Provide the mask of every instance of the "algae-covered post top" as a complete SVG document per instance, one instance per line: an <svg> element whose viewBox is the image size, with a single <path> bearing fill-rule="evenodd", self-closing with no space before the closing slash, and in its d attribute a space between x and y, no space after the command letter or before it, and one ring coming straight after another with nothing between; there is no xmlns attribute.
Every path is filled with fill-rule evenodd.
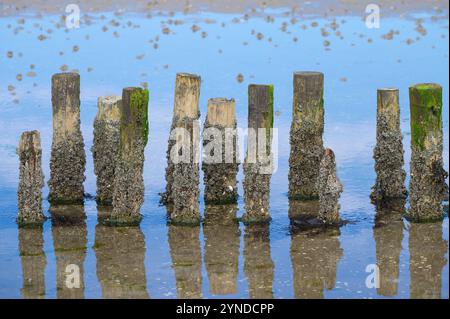
<svg viewBox="0 0 450 319"><path fill-rule="evenodd" d="M148 138L148 103L149 93L147 89L133 87L123 88L122 94L122 98L120 128L119 153L116 168L114 174L113 210L110 218L105 219L105 223L113 225L138 225L141 219L140 209L144 201L144 192L145 190L143 178L144 158L144 151Z"/></svg>
<svg viewBox="0 0 450 319"><path fill-rule="evenodd" d="M439 84L431 83L423 83L421 84L417 84L409 88L411 123L411 140L412 146L420 149L424 149L427 136L434 133L439 133L442 129L442 88Z"/></svg>
<svg viewBox="0 0 450 319"><path fill-rule="evenodd" d="M175 90L175 98L174 103L173 116L181 120L186 117L188 118L197 119L199 115L199 99L200 93L201 77L197 75L185 73L177 73L176 77Z"/></svg>
<svg viewBox="0 0 450 319"><path fill-rule="evenodd" d="M135 87L128 87L123 89L122 96L122 103L121 110L122 114L121 119L121 140L128 138L141 136L145 146L148 140L148 107L149 91L146 89Z"/></svg>
<svg viewBox="0 0 450 319"><path fill-rule="evenodd" d="M443 141L442 118L442 86L432 83L424 83L412 86L409 90L410 102L411 124L411 163L410 168L411 172L410 187L410 209L407 217L412 221L422 222L429 221L442 220L444 214L442 205L442 201L448 198L448 186L445 181L448 175L443 166Z"/></svg>

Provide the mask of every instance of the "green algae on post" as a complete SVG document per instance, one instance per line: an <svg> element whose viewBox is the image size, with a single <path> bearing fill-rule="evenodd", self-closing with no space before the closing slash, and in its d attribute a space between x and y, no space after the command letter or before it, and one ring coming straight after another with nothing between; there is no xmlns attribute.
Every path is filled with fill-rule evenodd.
<svg viewBox="0 0 450 319"><path fill-rule="evenodd" d="M440 85L432 83L426 83L424 84L418 84L409 88L411 120L411 135L412 145L419 147L422 151L425 147L425 142L427 135L442 130L442 88Z"/></svg>
<svg viewBox="0 0 450 319"><path fill-rule="evenodd" d="M272 141L273 119L273 85L252 85L248 86L248 125L249 133L244 168L244 180L243 184L244 190L245 211L242 217L242 221L247 224L252 223L268 222L271 219L269 209L270 183L273 165L273 156L271 148ZM263 150L259 149L262 145L266 146Z"/></svg>
<svg viewBox="0 0 450 319"><path fill-rule="evenodd" d="M136 225L140 223L141 219L140 209L144 201L144 183L143 179L144 157L144 152L148 139L148 90L135 87L123 88L122 101L120 116L120 133L119 148L116 169L114 177L113 206L113 210L110 217L105 219L104 223L112 226L131 225Z"/></svg>
<svg viewBox="0 0 450 319"><path fill-rule="evenodd" d="M292 120L290 132L289 182L289 188L288 195L290 199L311 200L318 199L319 194L317 189L320 163L323 152L324 110L324 102L323 98L324 84L324 75L319 72L306 71L294 73L293 82L293 87L294 91L293 96Z"/></svg>
<svg viewBox="0 0 450 319"><path fill-rule="evenodd" d="M422 222L441 220L444 216L442 201L448 199L448 186L445 181L449 174L443 169L443 140L442 117L442 88L439 84L429 83L415 85L409 88L411 123L411 161L410 168L411 172L410 187L410 208L407 216L411 221Z"/></svg>
<svg viewBox="0 0 450 319"><path fill-rule="evenodd" d="M376 137L377 143L374 149L374 154L376 177L376 182L372 189L371 198L374 203L390 200L397 198L406 198L407 192L404 184L406 173L403 168L404 163L403 152L404 154L400 124L399 90L394 88L386 88L377 90L377 122Z"/></svg>
<svg viewBox="0 0 450 319"><path fill-rule="evenodd" d="M80 74L73 73L60 73L52 76L52 98L53 120L53 135L50 165L50 180L48 181L49 191L48 201L54 204L78 204L84 202L84 189L86 157L84 147L84 143L80 125Z"/></svg>

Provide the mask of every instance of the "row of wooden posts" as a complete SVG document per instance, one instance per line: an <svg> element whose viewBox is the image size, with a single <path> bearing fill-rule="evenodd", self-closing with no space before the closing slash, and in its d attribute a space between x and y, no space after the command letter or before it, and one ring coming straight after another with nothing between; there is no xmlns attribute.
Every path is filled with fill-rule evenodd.
<svg viewBox="0 0 450 319"><path fill-rule="evenodd" d="M148 89L132 87L123 89L122 97L111 96L99 98L97 115L94 122L94 142L92 148L97 185L96 201L100 205L112 205L112 213L103 220L110 225L138 224L141 218L140 210L144 200L144 187L143 174L144 152L148 139ZM336 164L333 151L323 147L324 115L324 75L318 72L294 72L293 116L290 135L289 182L289 199L305 201L318 200L319 212L317 217L321 224L336 226L341 223L339 215L339 198L343 188L336 174ZM411 156L410 208L407 214L412 221L423 221L443 219L442 201L448 197L447 174L443 168L442 87L436 84L420 84L410 87L411 133ZM52 77L53 135L48 199L52 205L83 204L86 157L80 126L80 76L76 73L59 73ZM379 89L377 96L377 144L374 151L377 178L371 197L377 203L406 198L405 178L398 89ZM195 152L190 150L191 161L174 163L171 158L171 151L176 141L169 139L167 153L166 190L161 196L161 202L167 206L169 221L178 224L196 224L200 223L199 200L199 165L193 158ZM20 177L18 193L19 224L38 224L46 220L42 211L42 189L44 181L41 165L41 151L39 131L29 131L22 134L18 150L20 161ZM270 221L269 204L271 174L261 174L259 168L265 163L244 161L244 193L245 211L242 219L245 223ZM172 129L182 127L193 138L195 122L200 118L199 103L201 78L196 75L181 73L176 76ZM237 175L239 162L232 163L203 163L206 205L218 205L237 202ZM273 129L273 85L249 85L248 90L248 129ZM214 127L223 130L237 127L234 100L218 98L209 100L205 127ZM235 142L233 151L237 160L237 146Z"/></svg>

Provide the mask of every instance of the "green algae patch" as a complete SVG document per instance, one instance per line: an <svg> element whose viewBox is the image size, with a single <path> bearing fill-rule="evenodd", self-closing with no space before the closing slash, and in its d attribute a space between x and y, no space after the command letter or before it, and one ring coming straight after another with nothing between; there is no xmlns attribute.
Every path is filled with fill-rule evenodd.
<svg viewBox="0 0 450 319"><path fill-rule="evenodd" d="M144 141L144 145L146 145L148 141L148 133L149 129L148 124L148 111L149 91L146 89L137 88L131 95L130 102L130 107L134 118L136 118L137 124L142 130L142 136Z"/></svg>
<svg viewBox="0 0 450 319"><path fill-rule="evenodd" d="M442 129L442 89L441 85L430 83L416 85L409 88L411 123L411 139L412 145L417 147L422 151L425 147L425 142L426 138L429 133L438 132Z"/></svg>
<svg viewBox="0 0 450 319"><path fill-rule="evenodd" d="M120 136L122 145L128 145L136 137L140 136L144 142L144 146L146 146L148 139L148 133L149 129L148 124L148 111L149 91L146 89L138 88L134 88L130 95L128 108L124 105L122 111L120 131Z"/></svg>

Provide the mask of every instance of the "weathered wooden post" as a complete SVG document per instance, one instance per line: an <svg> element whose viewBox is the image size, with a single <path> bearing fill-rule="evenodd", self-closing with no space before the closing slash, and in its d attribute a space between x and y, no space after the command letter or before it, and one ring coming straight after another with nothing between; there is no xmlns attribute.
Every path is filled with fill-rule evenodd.
<svg viewBox="0 0 450 319"><path fill-rule="evenodd" d="M22 268L22 275L23 285L21 291L22 297L25 299L41 299L45 298L45 279L46 257L44 249L43 226L39 227L30 228L26 227L21 227L18 229L19 239L19 250Z"/></svg>
<svg viewBox="0 0 450 319"><path fill-rule="evenodd" d="M235 108L235 101L222 98L215 98L209 100L206 120L204 126L203 137L204 157L203 155L202 169L204 173L204 182L205 186L204 195L205 204L224 204L235 203L238 197L237 190L237 182L236 177L239 166L237 150L237 146Z"/></svg>
<svg viewBox="0 0 450 319"><path fill-rule="evenodd" d="M371 197L374 202L384 201L397 198L406 198L407 192L404 184L406 173L403 168L404 163L403 152L404 154L400 124L399 90L394 88L386 88L377 90L377 124L376 137L377 143L374 150L375 170L377 175L375 184L372 189Z"/></svg>
<svg viewBox="0 0 450 319"><path fill-rule="evenodd" d="M198 162L199 134L199 129L198 120L200 116L199 106L199 102L201 78L196 75L181 73L176 76L174 108L172 123L167 153L166 184L166 191L161 198L161 202L167 205L171 206L169 218L171 223L186 224L200 224L199 199L199 166Z"/></svg>
<svg viewBox="0 0 450 319"><path fill-rule="evenodd" d="M325 149L324 154L320 163L320 172L318 185L319 197L319 218L325 225L335 226L339 225L340 221L339 211L340 207L339 200L340 196L343 191L343 187L337 175L335 157L334 152L330 149Z"/></svg>
<svg viewBox="0 0 450 319"><path fill-rule="evenodd" d="M148 106L149 94L148 90L140 88L131 87L123 89L120 122L120 127L119 148L115 172L113 196L113 210L110 218L105 221L112 225L135 225L139 223L141 219L140 209L144 201L144 183L143 179L144 157L144 150L148 140Z"/></svg>
<svg viewBox="0 0 450 319"><path fill-rule="evenodd" d="M97 189L96 200L98 205L112 205L114 185L114 178L116 163L116 158L119 152L120 122L120 116L121 98L117 96L98 97L98 111L94 123L94 140L92 149L94 164L94 171L97 177Z"/></svg>
<svg viewBox="0 0 450 319"><path fill-rule="evenodd" d="M270 243L270 233L269 224L265 223L261 224L246 225L244 236L244 271L247 278L249 289L249 298L254 299L268 299L273 298L274 263L271 256Z"/></svg>
<svg viewBox="0 0 450 319"><path fill-rule="evenodd" d="M441 85L430 83L415 85L409 88L410 107L411 119L411 140L410 187L410 209L408 215L409 220L424 222L425 221L441 220L444 216L442 205L442 201L448 197L448 187L445 181L448 175L443 166L443 159L442 155L443 149L442 106L442 89Z"/></svg>
<svg viewBox="0 0 450 319"><path fill-rule="evenodd" d="M97 264L96 263L97 276L101 286L103 299L144 299L148 298L146 275L144 262L146 249L144 235L139 226L121 227L109 227L102 224L98 224L95 229L95 241L94 248Z"/></svg>
<svg viewBox="0 0 450 319"><path fill-rule="evenodd" d="M17 151L20 161L18 195L18 203L19 213L17 219L18 225L25 225L40 224L46 220L42 210L42 188L44 185L44 175L43 175L41 162L42 152L40 139L40 135L38 131L28 131L23 133L22 133Z"/></svg>
<svg viewBox="0 0 450 319"><path fill-rule="evenodd" d="M80 127L80 76L76 73L59 73L52 76L52 97L53 119L53 136L50 166L49 194L48 199L53 204L75 204L84 202L84 186L86 157L84 147L84 143Z"/></svg>
<svg viewBox="0 0 450 319"><path fill-rule="evenodd" d="M289 182L289 188L288 195L290 199L300 199L305 200L318 199L319 195L318 189L319 167L323 152L324 110L323 94L324 88L324 75L319 72L298 72L294 74L294 81L293 116L290 135Z"/></svg>
<svg viewBox="0 0 450 319"><path fill-rule="evenodd" d="M270 221L269 203L270 191L270 182L272 173L273 157L271 148L272 140L274 95L273 85L250 85L248 89L248 106L249 110L248 119L248 140L247 151L244 166L244 186L245 213L242 217L243 223L258 222Z"/></svg>
<svg viewBox="0 0 450 319"><path fill-rule="evenodd" d="M236 213L238 210L237 204L227 204L223 205L205 205L205 217L203 226L204 238L204 261L210 286L210 292L215 295L232 294L237 293L237 281L239 269L238 265L239 261L240 241L240 236L239 223L236 217Z"/></svg>

